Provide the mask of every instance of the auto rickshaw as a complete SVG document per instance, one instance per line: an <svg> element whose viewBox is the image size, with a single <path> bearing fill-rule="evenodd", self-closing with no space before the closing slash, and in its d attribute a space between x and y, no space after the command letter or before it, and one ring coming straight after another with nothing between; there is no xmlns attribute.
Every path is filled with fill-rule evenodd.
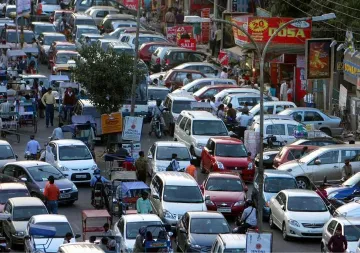
<svg viewBox="0 0 360 253"><path fill-rule="evenodd" d="M104 229L102 225L100 226L89 226L88 222L90 221L88 220L101 219L106 221L103 224L106 222L110 224L111 227L112 223L112 219L110 215L107 210L103 209L101 210L83 210L82 213L82 230L83 240L85 240L87 235L87 233L103 233Z"/></svg>

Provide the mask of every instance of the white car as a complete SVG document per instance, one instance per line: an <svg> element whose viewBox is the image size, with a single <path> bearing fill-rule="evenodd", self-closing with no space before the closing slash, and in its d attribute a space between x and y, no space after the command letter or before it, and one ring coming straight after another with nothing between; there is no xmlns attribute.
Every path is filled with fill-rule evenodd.
<svg viewBox="0 0 360 253"><path fill-rule="evenodd" d="M4 140L0 140L0 168L2 168L5 164L10 162L14 162L17 160L17 156L15 155L11 145L6 141Z"/></svg>
<svg viewBox="0 0 360 253"><path fill-rule="evenodd" d="M90 182L93 175L94 170L98 167L94 160L92 155L88 147L81 140L68 139L60 140L51 141L49 144L55 156L55 162L54 166L60 170L64 174L68 176L68 179L74 182Z"/></svg>
<svg viewBox="0 0 360 253"><path fill-rule="evenodd" d="M344 217L353 217L360 218L360 200L356 200L351 202L350 202L341 206L336 209L333 215L335 217L343 216Z"/></svg>
<svg viewBox="0 0 360 253"><path fill-rule="evenodd" d="M284 110L288 108L295 108L297 107L296 104L290 101L267 101L269 102L264 102L263 106L264 108L264 113L267 115L274 115L279 113ZM259 104L255 106L249 111L249 115L255 118L253 119L255 120L260 117L260 104Z"/></svg>
<svg viewBox="0 0 360 253"><path fill-rule="evenodd" d="M355 253L358 245L358 241L360 237L360 218L352 218L338 217L336 218L332 218L325 224L322 235L321 246L321 252L325 253L330 252L327 246L330 239L335 233L338 226L341 226L342 231L342 235L346 236L347 244L347 248L346 252L351 253Z"/></svg>
<svg viewBox="0 0 360 253"><path fill-rule="evenodd" d="M43 252L45 244L47 248L45 252L49 252L53 253L58 252L59 245L62 245L66 234L69 232L75 235L73 230L68 220L65 215L51 214L44 214L32 216L28 223L27 227L25 231L25 242L24 251L27 253L32 253ZM53 227L56 229L55 237L50 239L42 237L34 236L29 235L29 224ZM77 241L75 239L80 237L80 235L76 235L75 238L70 239L72 244Z"/></svg>
<svg viewBox="0 0 360 253"><path fill-rule="evenodd" d="M236 81L233 79L226 79L210 77L211 78L203 78L197 79L174 91L171 93L183 93L181 92L191 93L191 94L206 86L212 85L225 84L231 84L236 85Z"/></svg>
<svg viewBox="0 0 360 253"><path fill-rule="evenodd" d="M284 240L288 240L289 237L306 238L321 238L324 225L331 217L329 210L321 198L316 192L310 190L292 189L290 190L281 190L276 196L272 197L269 204L271 213L270 212L269 224L271 228L277 227L282 230L282 235Z"/></svg>
<svg viewBox="0 0 360 253"><path fill-rule="evenodd" d="M189 165L192 158L189 150L184 143L173 141L158 141L153 144L150 148L148 152L148 156L149 164L148 168L149 170L149 174L152 175L160 171L166 171L166 169L169 165L172 159L172 154L177 153L177 161L179 161L180 169L186 168Z"/></svg>
<svg viewBox="0 0 360 253"><path fill-rule="evenodd" d="M124 215L115 223L113 228L113 232L115 236L120 236L121 244L120 242L121 248L121 252L127 253L131 253L133 250L136 238L139 233L139 229L143 226L156 225L161 225L163 224L161 220L157 215L153 214L127 214L129 215ZM153 238L156 239L158 234L157 232L152 230ZM158 231L160 229L154 229Z"/></svg>
<svg viewBox="0 0 360 253"><path fill-rule="evenodd" d="M250 109L256 105L260 103L260 94L252 93L239 93L237 94L227 95L222 101L226 108L228 104L231 103L233 108L236 109L241 109L244 105L246 103L248 104L248 108ZM269 97L264 96L264 101L271 101L271 98Z"/></svg>
<svg viewBox="0 0 360 253"><path fill-rule="evenodd" d="M139 34L139 48L143 43L150 42L158 42L156 41L168 42L164 36L155 34ZM119 39L120 42L129 43L130 46L134 48L135 47L135 43L136 37L135 33L126 33L121 35Z"/></svg>
<svg viewBox="0 0 360 253"><path fill-rule="evenodd" d="M178 65L173 69L179 69L196 70L201 72L206 75L206 76L215 78L219 76L220 76L221 68L211 63L205 62L189 62ZM226 84L223 82L219 84Z"/></svg>
<svg viewBox="0 0 360 253"><path fill-rule="evenodd" d="M257 89L247 88L235 87L233 88L225 89L221 91L214 96L216 101L221 100L222 100L228 95L242 93L249 93L260 94L260 91ZM225 78L224 80L226 80Z"/></svg>

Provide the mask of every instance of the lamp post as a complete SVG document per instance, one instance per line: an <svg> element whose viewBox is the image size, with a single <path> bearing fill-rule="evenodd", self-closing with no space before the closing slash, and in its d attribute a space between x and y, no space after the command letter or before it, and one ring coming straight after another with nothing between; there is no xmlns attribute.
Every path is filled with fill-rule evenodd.
<svg viewBox="0 0 360 253"><path fill-rule="evenodd" d="M263 213L263 207L264 205L262 197L263 195L264 171L263 164L263 145L264 111L263 101L264 91L264 70L265 58L270 45L272 41L277 35L277 34L287 26L291 24L303 21L307 21L311 20L314 22L323 21L336 18L335 13L331 13L327 14L324 14L320 16L308 17L299 18L291 20L281 25L272 35L266 43L262 51L260 49L258 45L252 37L245 28L229 21L224 20L220 19L211 19L211 21L219 23L226 24L230 25L238 29L246 35L255 48L255 51L259 59L260 63L260 128L260 141L259 164L258 172L259 186L259 195L257 199L258 223L259 231L263 231L263 225L262 221ZM204 19L197 17L191 16L188 21L197 22L209 22L208 19ZM185 17L185 22L187 22L186 19L188 17Z"/></svg>

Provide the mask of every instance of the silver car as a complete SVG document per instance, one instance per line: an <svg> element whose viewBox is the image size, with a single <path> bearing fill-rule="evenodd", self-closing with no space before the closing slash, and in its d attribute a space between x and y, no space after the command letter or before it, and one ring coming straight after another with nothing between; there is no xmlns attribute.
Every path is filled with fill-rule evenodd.
<svg viewBox="0 0 360 253"><path fill-rule="evenodd" d="M280 115L285 115L294 117L301 116L301 122L305 124L313 124L315 129L320 130L329 136L339 136L343 133L343 129L340 125L341 120L339 117L327 115L320 110L315 108L301 107L295 108L289 108L277 114Z"/></svg>
<svg viewBox="0 0 360 253"><path fill-rule="evenodd" d="M120 10L115 8L116 7L108 6L93 6L91 7L85 11L85 14L90 16L91 17L92 17L96 24L96 25L100 25L101 21L109 14L117 14L121 11Z"/></svg>

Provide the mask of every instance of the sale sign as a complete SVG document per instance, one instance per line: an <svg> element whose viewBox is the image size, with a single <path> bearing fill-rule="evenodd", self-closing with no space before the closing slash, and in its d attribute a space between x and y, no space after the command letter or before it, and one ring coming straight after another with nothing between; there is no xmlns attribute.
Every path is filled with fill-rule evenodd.
<svg viewBox="0 0 360 253"><path fill-rule="evenodd" d="M130 9L137 10L138 8L138 0L123 0L123 5L129 8Z"/></svg>
<svg viewBox="0 0 360 253"><path fill-rule="evenodd" d="M196 51L196 39L182 39L178 40L178 45L183 48L189 49L195 51Z"/></svg>
<svg viewBox="0 0 360 253"><path fill-rule="evenodd" d="M183 36L189 35L188 36L189 38L193 38L193 26L186 25L188 26L177 26L176 35L176 41L179 41L182 37Z"/></svg>
<svg viewBox="0 0 360 253"><path fill-rule="evenodd" d="M220 51L218 55L218 61L220 62L221 66L228 66L229 64L229 57L227 53L223 50L220 50Z"/></svg>

